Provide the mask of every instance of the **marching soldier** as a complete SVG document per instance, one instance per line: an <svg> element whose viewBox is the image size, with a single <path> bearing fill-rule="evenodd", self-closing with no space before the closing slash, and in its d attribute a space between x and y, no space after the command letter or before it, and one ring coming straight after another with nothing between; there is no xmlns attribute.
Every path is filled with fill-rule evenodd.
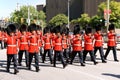
<svg viewBox="0 0 120 80"><path fill-rule="evenodd" d="M84 39L84 45L83 58L84 64L85 62L86 56L89 51L91 58L91 59L94 63L95 66L98 62L96 62L94 54L93 40L94 39L92 35L92 29L91 28L87 28L85 32Z"/></svg>
<svg viewBox="0 0 120 80"><path fill-rule="evenodd" d="M14 59L14 74L17 74L19 72L17 68L17 44L16 46L17 42L16 39L17 41L17 36L15 36L16 28L17 27L13 24L9 24L7 28L7 34L9 34L5 36L5 40L7 43L7 72L10 72L9 67L10 69L11 60Z"/></svg>
<svg viewBox="0 0 120 80"><path fill-rule="evenodd" d="M33 55L35 59L35 64L36 72L39 72L40 68L39 70L39 58L38 51L39 53L38 42L38 38L36 34L36 28L37 30L36 25L37 24L31 24L28 29L30 30L31 34L29 37L29 47L28 51L29 53L29 58L28 69L31 70L31 64L33 59Z"/></svg>
<svg viewBox="0 0 120 80"><path fill-rule="evenodd" d="M55 32L56 30L56 35L54 49L55 53L54 54L54 62L53 66L56 67L56 58L58 54L63 65L63 68L65 68L67 64L65 63L63 55L62 42L62 38L61 33L60 29L61 31L60 26L58 26L54 28L56 28Z"/></svg>
<svg viewBox="0 0 120 80"><path fill-rule="evenodd" d="M51 65L52 63L52 41L50 33L50 28L49 27L45 27L44 30L44 34L43 38L44 42L44 53L42 59L43 57L42 62L44 63L46 55L47 52L50 60Z"/></svg>
<svg viewBox="0 0 120 80"><path fill-rule="evenodd" d="M26 68L28 65L28 36L26 30L27 32L27 26L24 24L22 24L20 28L21 35L19 39L20 43L18 56L18 60L19 66L23 65L21 64L23 55L24 52L25 54Z"/></svg>
<svg viewBox="0 0 120 80"><path fill-rule="evenodd" d="M112 25L109 25L109 30L108 28L109 31L108 36L108 40L107 44L108 46L107 50L105 54L105 58L106 60L109 53L110 50L113 50L114 61L118 61L117 62L119 61L117 58L116 45L116 34L114 28L115 30L114 24L110 24Z"/></svg>
<svg viewBox="0 0 120 80"><path fill-rule="evenodd" d="M3 35L2 28L0 26L0 39L1 49L3 49L3 39L2 41Z"/></svg>
<svg viewBox="0 0 120 80"><path fill-rule="evenodd" d="M74 28L74 36L72 44L73 50L70 64L72 64L75 57L78 52L79 57L79 61L81 64L81 66L86 66L83 64L83 60L82 49L82 39L80 33L80 26L78 25L77 24Z"/></svg>
<svg viewBox="0 0 120 80"><path fill-rule="evenodd" d="M94 47L94 56L96 54L97 50L99 50L102 62L102 63L106 63L105 59L104 58L103 45L103 37L101 31L101 26L99 25L97 26L96 27L96 31L94 35L95 40Z"/></svg>
<svg viewBox="0 0 120 80"><path fill-rule="evenodd" d="M42 54L43 42L43 38L41 37L43 37L42 33L42 29L38 24L37 27L37 32L38 40L39 50L41 58L42 58L43 54Z"/></svg>
<svg viewBox="0 0 120 80"><path fill-rule="evenodd" d="M66 63L70 62L69 61L69 42L68 38L69 30L66 26L64 29L63 27L62 34L62 42L63 54L66 60Z"/></svg>

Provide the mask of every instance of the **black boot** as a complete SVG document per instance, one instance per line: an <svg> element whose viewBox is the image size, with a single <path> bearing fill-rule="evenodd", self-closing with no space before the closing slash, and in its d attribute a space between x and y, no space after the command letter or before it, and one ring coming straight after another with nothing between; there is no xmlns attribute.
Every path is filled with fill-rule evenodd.
<svg viewBox="0 0 120 80"><path fill-rule="evenodd" d="M14 74L17 74L19 72L16 68L14 71Z"/></svg>
<svg viewBox="0 0 120 80"><path fill-rule="evenodd" d="M81 65L81 66L85 66L82 62Z"/></svg>
<svg viewBox="0 0 120 80"><path fill-rule="evenodd" d="M67 66L66 62L64 65L63 63L63 69Z"/></svg>
<svg viewBox="0 0 120 80"><path fill-rule="evenodd" d="M36 72L39 72L40 71L39 67L36 67Z"/></svg>
<svg viewBox="0 0 120 80"><path fill-rule="evenodd" d="M104 60L102 60L102 63L108 63Z"/></svg>
<svg viewBox="0 0 120 80"><path fill-rule="evenodd" d="M94 62L94 65L98 64L98 62Z"/></svg>
<svg viewBox="0 0 120 80"><path fill-rule="evenodd" d="M9 72L11 71L7 68L6 71Z"/></svg>
<svg viewBox="0 0 120 80"><path fill-rule="evenodd" d="M120 61L116 59L114 61L118 62Z"/></svg>

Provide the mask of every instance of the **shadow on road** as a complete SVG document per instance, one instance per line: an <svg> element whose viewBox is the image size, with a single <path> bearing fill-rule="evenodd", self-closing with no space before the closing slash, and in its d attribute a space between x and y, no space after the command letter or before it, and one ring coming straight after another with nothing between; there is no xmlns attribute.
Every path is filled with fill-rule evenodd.
<svg viewBox="0 0 120 80"><path fill-rule="evenodd" d="M118 78L120 78L120 75L113 74L107 73L102 73L102 75L115 77Z"/></svg>

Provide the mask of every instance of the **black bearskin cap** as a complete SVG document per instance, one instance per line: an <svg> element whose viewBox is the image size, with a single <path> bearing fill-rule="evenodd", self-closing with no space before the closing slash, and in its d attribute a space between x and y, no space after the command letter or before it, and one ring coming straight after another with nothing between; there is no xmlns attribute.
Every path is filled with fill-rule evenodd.
<svg viewBox="0 0 120 80"><path fill-rule="evenodd" d="M108 30L114 30L115 28L114 24L110 24Z"/></svg>
<svg viewBox="0 0 120 80"><path fill-rule="evenodd" d="M42 27L38 25L37 26L37 30L42 30Z"/></svg>
<svg viewBox="0 0 120 80"><path fill-rule="evenodd" d="M85 31L86 34L92 33L92 28L91 27L87 27Z"/></svg>
<svg viewBox="0 0 120 80"><path fill-rule="evenodd" d="M27 26L24 24L22 24L20 28L20 32L25 31L27 31Z"/></svg>
<svg viewBox="0 0 120 80"><path fill-rule="evenodd" d="M45 34L50 32L50 28L48 26L44 28L43 33Z"/></svg>
<svg viewBox="0 0 120 80"><path fill-rule="evenodd" d="M61 33L62 31L61 30L61 26L56 26L55 29L55 33Z"/></svg>
<svg viewBox="0 0 120 80"><path fill-rule="evenodd" d="M14 34L16 31L16 26L13 24L9 24L7 27L7 33L9 34L13 32Z"/></svg>
<svg viewBox="0 0 120 80"><path fill-rule="evenodd" d="M32 23L34 24L30 24L30 27L29 25L28 29L30 32L38 30L37 29L37 28L36 24Z"/></svg>
<svg viewBox="0 0 120 80"><path fill-rule="evenodd" d="M76 34L80 34L80 26L79 25L75 25L74 28L74 36Z"/></svg>
<svg viewBox="0 0 120 80"><path fill-rule="evenodd" d="M96 25L95 27L96 31L101 31L101 25Z"/></svg>

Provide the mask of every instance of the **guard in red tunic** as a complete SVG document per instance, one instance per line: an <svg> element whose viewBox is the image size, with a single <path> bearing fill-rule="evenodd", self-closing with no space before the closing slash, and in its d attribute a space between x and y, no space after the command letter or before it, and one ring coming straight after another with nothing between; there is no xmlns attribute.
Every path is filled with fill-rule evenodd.
<svg viewBox="0 0 120 80"><path fill-rule="evenodd" d="M43 37L42 30L41 26L37 25L37 32L38 40L39 50L41 58L42 58L43 54L42 51L43 53Z"/></svg>
<svg viewBox="0 0 120 80"><path fill-rule="evenodd" d="M85 62L86 56L89 51L91 58L91 59L94 63L95 66L98 62L96 62L94 54L94 52L93 39L94 39L92 35L92 29L88 27L88 29L87 27L84 35L84 45L83 58L84 64Z"/></svg>
<svg viewBox="0 0 120 80"><path fill-rule="evenodd" d="M105 58L106 60L110 50L113 50L114 61L118 61L117 62L119 61L117 58L116 45L116 35L115 31L114 27L115 29L114 24L110 24L112 25L109 25L109 31L108 36L108 40L107 44L108 46L107 50L105 54Z"/></svg>
<svg viewBox="0 0 120 80"><path fill-rule="evenodd" d="M46 55L47 52L48 54L49 58L52 65L52 40L50 32L50 28L49 27L45 27L44 30L44 34L43 38L44 42L44 52L42 62L44 63Z"/></svg>
<svg viewBox="0 0 120 80"><path fill-rule="evenodd" d="M66 63L70 62L69 61L69 38L68 40L69 29L66 27L65 26L62 30L62 45L64 58L66 59Z"/></svg>
<svg viewBox="0 0 120 80"><path fill-rule="evenodd" d="M62 42L61 30L60 32L61 29L60 26L57 26L55 30L56 32L56 34L57 38L56 36L55 41L54 52L55 50L54 57L54 65L52 66L56 67L56 58L58 54L63 65L63 68L65 68L67 64L65 63L63 55Z"/></svg>
<svg viewBox="0 0 120 80"><path fill-rule="evenodd" d="M27 26L24 24L22 24L20 28L21 35L19 39L20 43L18 56L18 60L19 66L23 65L21 64L23 55L23 53L25 53L25 57L26 67L28 66L28 36L26 30L27 32Z"/></svg>
<svg viewBox="0 0 120 80"><path fill-rule="evenodd" d="M36 32L36 28L37 30L36 25L37 24L31 24L29 27L29 29L31 33L31 35L29 37L29 50L28 48L29 56L29 60L28 69L31 70L31 64L33 59L33 55L35 59L35 65L36 71L37 73L40 69L39 68L39 57L38 53L39 51L38 42L38 38Z"/></svg>
<svg viewBox="0 0 120 80"><path fill-rule="evenodd" d="M1 26L0 29L0 39L1 49L3 49L3 39L2 41L3 37L3 32Z"/></svg>
<svg viewBox="0 0 120 80"><path fill-rule="evenodd" d="M17 66L17 44L16 46L17 42L17 36L15 36L16 28L17 27L13 24L9 24L7 28L7 34L9 34L5 36L5 40L7 43L7 72L10 72L9 67L10 69L11 60L14 59L14 74L17 74L19 72Z"/></svg>
<svg viewBox="0 0 120 80"><path fill-rule="evenodd" d="M97 50L99 50L102 62L102 63L106 63L105 59L104 58L103 45L103 36L101 32L101 26L99 25L97 26L96 27L96 31L94 35L95 42L94 45L94 55L96 55Z"/></svg>
<svg viewBox="0 0 120 80"><path fill-rule="evenodd" d="M75 57L78 52L79 57L79 61L81 65L81 66L85 66L83 63L82 49L82 40L80 32L80 26L78 25L77 24L74 28L74 36L72 44L73 50L70 64L72 64Z"/></svg>

